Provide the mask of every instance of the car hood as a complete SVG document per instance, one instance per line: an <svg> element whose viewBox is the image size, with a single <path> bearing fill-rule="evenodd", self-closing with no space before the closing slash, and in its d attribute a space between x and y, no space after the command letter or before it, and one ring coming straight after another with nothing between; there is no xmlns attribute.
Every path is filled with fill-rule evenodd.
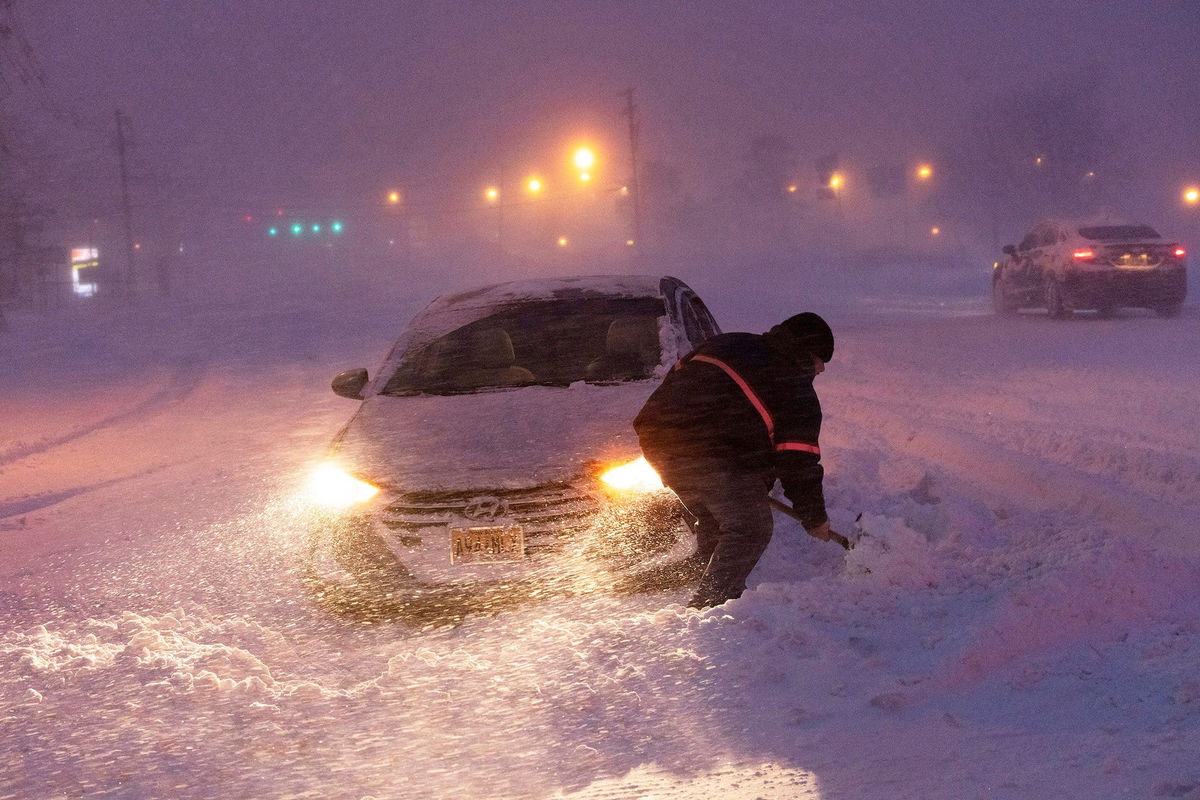
<svg viewBox="0 0 1200 800"><path fill-rule="evenodd" d="M631 422L658 382L651 380L604 386L576 383L567 388L531 387L461 395L396 397L377 394L367 399L335 443L334 458L365 480L402 491L515 488L573 479L586 471L590 462L617 463L636 458L640 451Z"/></svg>

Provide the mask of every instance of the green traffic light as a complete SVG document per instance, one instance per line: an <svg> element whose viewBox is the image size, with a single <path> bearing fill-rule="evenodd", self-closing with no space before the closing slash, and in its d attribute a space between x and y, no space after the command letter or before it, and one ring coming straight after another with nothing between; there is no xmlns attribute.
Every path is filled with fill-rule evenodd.
<svg viewBox="0 0 1200 800"><path fill-rule="evenodd" d="M300 235L303 229L302 225L298 223L291 224L291 233L294 235Z"/></svg>
<svg viewBox="0 0 1200 800"><path fill-rule="evenodd" d="M273 237L277 235L278 232L276 227L272 227L268 229L268 235Z"/></svg>
<svg viewBox="0 0 1200 800"><path fill-rule="evenodd" d="M312 224L312 232L317 233L319 233L322 227L318 224L314 224L313 226Z"/></svg>
<svg viewBox="0 0 1200 800"><path fill-rule="evenodd" d="M343 227L342 223L339 221L335 221L331 224L331 228L334 233L339 233L342 231Z"/></svg>

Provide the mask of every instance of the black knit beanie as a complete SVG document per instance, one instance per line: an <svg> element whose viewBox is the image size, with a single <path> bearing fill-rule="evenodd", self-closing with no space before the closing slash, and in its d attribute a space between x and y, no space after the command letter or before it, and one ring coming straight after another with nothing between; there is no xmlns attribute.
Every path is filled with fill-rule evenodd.
<svg viewBox="0 0 1200 800"><path fill-rule="evenodd" d="M797 346L826 362L831 361L834 350L834 337L829 325L817 314L810 312L804 312L786 319L771 330L783 329L789 339L793 340Z"/></svg>

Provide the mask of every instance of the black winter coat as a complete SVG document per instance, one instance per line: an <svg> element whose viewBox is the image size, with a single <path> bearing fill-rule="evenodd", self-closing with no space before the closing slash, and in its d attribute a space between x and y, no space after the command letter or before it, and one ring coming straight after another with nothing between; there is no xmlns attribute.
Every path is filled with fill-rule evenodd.
<svg viewBox="0 0 1200 800"><path fill-rule="evenodd" d="M823 415L813 385L812 356L796 347L793 339L772 334L727 333L715 336L678 361L635 418L634 424L644 454L663 474L669 486L675 474L689 464L715 460L733 471L759 471L778 478L806 528L814 528L827 520L822 486L823 475L818 440Z"/></svg>

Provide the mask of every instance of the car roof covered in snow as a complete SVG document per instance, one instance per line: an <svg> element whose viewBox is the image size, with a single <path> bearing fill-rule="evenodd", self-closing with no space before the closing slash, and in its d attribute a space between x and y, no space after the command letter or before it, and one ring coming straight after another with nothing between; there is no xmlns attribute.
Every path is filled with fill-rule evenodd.
<svg viewBox="0 0 1200 800"><path fill-rule="evenodd" d="M418 316L459 308L491 308L515 303L545 300L579 298L592 296L623 297L652 297L661 295L662 277L638 275L601 275L591 276L525 280L500 283L442 295L431 302Z"/></svg>

